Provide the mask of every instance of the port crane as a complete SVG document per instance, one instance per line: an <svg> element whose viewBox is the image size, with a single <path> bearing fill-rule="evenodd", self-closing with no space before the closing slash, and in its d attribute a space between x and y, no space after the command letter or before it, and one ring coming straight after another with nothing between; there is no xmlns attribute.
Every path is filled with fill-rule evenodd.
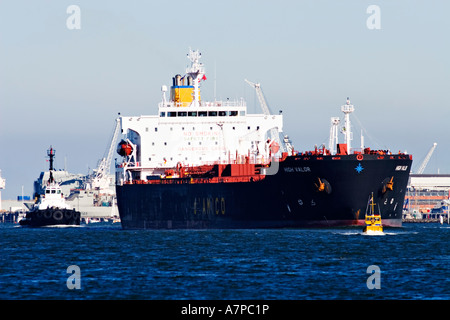
<svg viewBox="0 0 450 320"><path fill-rule="evenodd" d="M430 159L437 145L437 143L435 142L428 152L424 160L421 164L417 172L417 174L422 174Z"/></svg>
<svg viewBox="0 0 450 320"><path fill-rule="evenodd" d="M258 99L261 107L264 114L268 116L272 114L272 113L267 103L263 93L261 87L260 83L254 83L246 79L245 78L245 82L249 84L250 86L255 88ZM287 152L291 154L293 150L293 148L289 141L289 143L287 143L289 140L288 136L284 136L283 143L280 143L279 133L277 128L272 128L270 131L270 137L272 141L276 141L280 147L281 152Z"/></svg>
<svg viewBox="0 0 450 320"><path fill-rule="evenodd" d="M91 187L95 189L104 189L109 188L109 176L112 158L117 139L120 131L120 119L117 117L114 130L112 136L110 145L107 153L105 152L106 156L103 157L100 161L97 169L94 170L94 174L90 180Z"/></svg>

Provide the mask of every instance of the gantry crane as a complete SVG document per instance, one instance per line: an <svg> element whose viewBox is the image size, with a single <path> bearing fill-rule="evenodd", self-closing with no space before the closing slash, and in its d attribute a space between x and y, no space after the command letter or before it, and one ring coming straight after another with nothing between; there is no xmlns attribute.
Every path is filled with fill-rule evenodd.
<svg viewBox="0 0 450 320"><path fill-rule="evenodd" d="M260 83L254 83L246 79L244 80L251 86L255 88L256 92L259 102L264 114L268 116L272 114L270 109L263 94ZM286 148L285 143L280 140L279 133L277 128L273 128L271 129L270 130L270 137L271 141L276 141L280 147L281 152L286 152ZM288 140L288 136L284 137Z"/></svg>
<svg viewBox="0 0 450 320"><path fill-rule="evenodd" d="M437 145L437 143L435 142L428 152L424 160L421 164L417 172L417 174L422 174L432 155Z"/></svg>
<svg viewBox="0 0 450 320"><path fill-rule="evenodd" d="M93 176L91 180L91 187L95 189L100 188L98 189L109 188L109 176L111 164L112 159L116 144L116 141L120 131L120 120L121 119L117 118L113 134L112 133L111 143L107 152L106 157L103 157L99 164L97 169L94 170Z"/></svg>

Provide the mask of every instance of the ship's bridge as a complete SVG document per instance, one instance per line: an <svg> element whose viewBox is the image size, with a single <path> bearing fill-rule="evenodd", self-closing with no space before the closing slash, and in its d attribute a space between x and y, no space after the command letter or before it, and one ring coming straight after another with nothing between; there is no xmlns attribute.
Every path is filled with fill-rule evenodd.
<svg viewBox="0 0 450 320"><path fill-rule="evenodd" d="M177 103L172 101L159 103L159 117L168 117L172 118L177 117L228 117L245 116L247 108L244 100L240 99L239 101L228 101L200 102L196 108L192 104L188 107L180 107Z"/></svg>

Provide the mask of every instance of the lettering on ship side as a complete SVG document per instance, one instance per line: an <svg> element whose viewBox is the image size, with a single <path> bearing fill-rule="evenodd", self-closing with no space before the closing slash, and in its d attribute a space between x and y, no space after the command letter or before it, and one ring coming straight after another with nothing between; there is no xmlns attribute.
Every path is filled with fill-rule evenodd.
<svg viewBox="0 0 450 320"><path fill-rule="evenodd" d="M290 173L297 172L304 173L311 172L311 168L309 167L283 167L284 171Z"/></svg>
<svg viewBox="0 0 450 320"><path fill-rule="evenodd" d="M225 198L223 197L196 197L195 199L194 197L193 210L195 216L198 212L201 212L201 214L214 214L218 215L220 214L225 215Z"/></svg>

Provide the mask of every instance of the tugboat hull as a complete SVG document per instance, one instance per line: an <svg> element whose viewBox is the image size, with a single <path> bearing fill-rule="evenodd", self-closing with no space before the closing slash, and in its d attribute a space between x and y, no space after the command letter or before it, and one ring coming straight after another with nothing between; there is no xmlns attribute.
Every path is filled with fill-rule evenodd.
<svg viewBox="0 0 450 320"><path fill-rule="evenodd" d="M21 226L38 227L46 226L63 225L80 225L80 214L78 211L67 209L47 209L45 210L36 210L28 213L24 219L19 222Z"/></svg>

